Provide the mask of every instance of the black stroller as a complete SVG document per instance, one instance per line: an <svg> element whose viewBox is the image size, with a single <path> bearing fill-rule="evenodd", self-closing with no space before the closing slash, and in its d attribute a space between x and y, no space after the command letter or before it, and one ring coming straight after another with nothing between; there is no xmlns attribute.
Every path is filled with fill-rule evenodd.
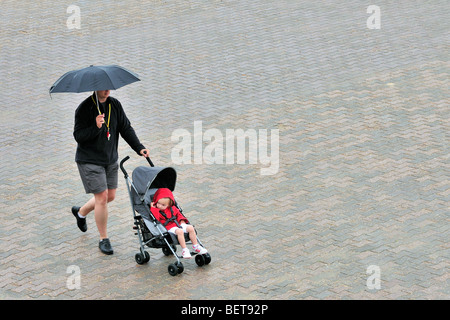
<svg viewBox="0 0 450 320"><path fill-rule="evenodd" d="M150 205L156 191L160 188L167 188L173 191L175 187L176 179L176 170L170 167L155 167L150 159L146 158L151 166L139 166L133 171L131 180L123 165L129 158L129 155L120 161L120 167L125 177L127 187L133 211L134 223L134 228L138 236L140 247L140 252L135 255L135 259L138 264L146 264L150 259L150 254L145 250L145 246L152 248L160 248L165 256L174 255L177 261L168 266L168 271L170 275L174 276L183 272L184 267L181 261L182 257L176 254L176 245L179 244L176 236L168 232L164 226L154 217L150 210ZM211 257L209 253L203 254L198 254L192 251L190 255L195 256L195 261L198 266L208 265L211 261ZM186 233L185 238L187 243L192 243ZM175 201L175 206L182 212L181 208ZM198 244L203 245L198 237L197 237Z"/></svg>

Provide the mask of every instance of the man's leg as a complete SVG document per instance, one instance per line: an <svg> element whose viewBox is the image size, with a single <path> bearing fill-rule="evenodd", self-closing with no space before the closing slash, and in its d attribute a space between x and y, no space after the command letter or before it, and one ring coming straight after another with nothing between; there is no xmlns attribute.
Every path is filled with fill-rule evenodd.
<svg viewBox="0 0 450 320"><path fill-rule="evenodd" d="M94 210L95 206L95 197L93 197L84 205L79 209L79 214L85 217L92 211Z"/></svg>
<svg viewBox="0 0 450 320"><path fill-rule="evenodd" d="M95 203L94 214L96 223L100 236L99 248L103 253L108 255L113 254L113 250L107 234L107 226L108 212L107 203L115 199L115 189L109 189L100 193L94 194Z"/></svg>
<svg viewBox="0 0 450 320"><path fill-rule="evenodd" d="M115 199L116 189L109 189L102 192L95 194L86 204L81 207L79 211L80 215L85 216L94 210L94 214L96 223L100 234L100 240L107 238L107 233L106 231L107 227L107 223L108 213L107 204Z"/></svg>
<svg viewBox="0 0 450 320"><path fill-rule="evenodd" d="M94 213L95 220L100 236L100 240L102 240L106 238L108 238L107 233L107 217L108 219L107 200L108 192L106 189L105 191L95 194L94 195L94 206L95 204Z"/></svg>
<svg viewBox="0 0 450 320"><path fill-rule="evenodd" d="M94 197L89 200L86 204L81 207L72 206L72 213L77 219L77 224L81 231L85 232L87 230L87 226L85 218L90 212L94 211L94 215L96 223L100 236L99 249L106 254L113 254L113 251L107 235L107 226L108 212L107 203L114 200L116 192L118 175L117 176L118 167L117 163L106 167L93 164L89 164L77 163L80 174L86 193L94 193ZM96 190L103 190L99 192Z"/></svg>

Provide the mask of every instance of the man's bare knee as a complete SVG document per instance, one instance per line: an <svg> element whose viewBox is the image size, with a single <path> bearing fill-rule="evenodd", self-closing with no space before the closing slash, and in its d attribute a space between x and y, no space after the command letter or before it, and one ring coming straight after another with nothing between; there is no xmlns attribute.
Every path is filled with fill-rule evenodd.
<svg viewBox="0 0 450 320"><path fill-rule="evenodd" d="M108 190L107 202L111 202L111 201L115 200L116 194L116 189L108 189L107 192Z"/></svg>
<svg viewBox="0 0 450 320"><path fill-rule="evenodd" d="M94 195L95 197L95 201L96 205L106 205L108 198L108 192L106 189L105 191L98 193Z"/></svg>
<svg viewBox="0 0 450 320"><path fill-rule="evenodd" d="M108 193L107 201L108 203L113 201L115 199L115 195L109 195Z"/></svg>

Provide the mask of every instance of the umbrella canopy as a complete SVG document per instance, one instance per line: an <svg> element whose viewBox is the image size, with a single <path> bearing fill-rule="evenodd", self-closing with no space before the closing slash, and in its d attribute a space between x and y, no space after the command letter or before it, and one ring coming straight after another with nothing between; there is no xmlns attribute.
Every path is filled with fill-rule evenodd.
<svg viewBox="0 0 450 320"><path fill-rule="evenodd" d="M49 90L50 93L61 92L72 92L77 93L90 91L107 90L114 90L140 80L136 74L122 67L116 65L96 66L90 65L92 66L68 72L58 79Z"/></svg>

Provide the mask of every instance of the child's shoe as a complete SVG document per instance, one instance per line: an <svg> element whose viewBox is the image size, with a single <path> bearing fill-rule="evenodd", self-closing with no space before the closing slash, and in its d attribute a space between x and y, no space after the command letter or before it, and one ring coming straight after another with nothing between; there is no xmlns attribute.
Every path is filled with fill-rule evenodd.
<svg viewBox="0 0 450 320"><path fill-rule="evenodd" d="M182 251L182 257L185 259L190 259L191 257L191 255L188 248L184 248Z"/></svg>
<svg viewBox="0 0 450 320"><path fill-rule="evenodd" d="M204 248L198 244L197 245L193 245L193 248L196 253L201 254L206 254L208 251Z"/></svg>

